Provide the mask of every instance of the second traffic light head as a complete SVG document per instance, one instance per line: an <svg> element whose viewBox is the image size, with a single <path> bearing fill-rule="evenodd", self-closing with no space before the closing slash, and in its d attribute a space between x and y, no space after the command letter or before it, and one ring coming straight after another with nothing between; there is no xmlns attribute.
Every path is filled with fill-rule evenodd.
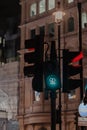
<svg viewBox="0 0 87 130"><path fill-rule="evenodd" d="M45 81L46 89L48 90L55 91L60 88L60 83L59 70L57 58L56 50L55 41L52 41L51 44L50 56L50 60L49 61L45 61L44 66L44 73Z"/></svg>
<svg viewBox="0 0 87 130"><path fill-rule="evenodd" d="M80 79L74 78L71 77L77 75L75 74L80 74L82 70L82 66L79 64L79 60L82 58L79 58L80 52L71 52L68 50L63 50L63 92L68 92L81 86L82 86L82 80L79 78ZM76 60L76 65L75 63ZM78 60L78 64L77 62Z"/></svg>

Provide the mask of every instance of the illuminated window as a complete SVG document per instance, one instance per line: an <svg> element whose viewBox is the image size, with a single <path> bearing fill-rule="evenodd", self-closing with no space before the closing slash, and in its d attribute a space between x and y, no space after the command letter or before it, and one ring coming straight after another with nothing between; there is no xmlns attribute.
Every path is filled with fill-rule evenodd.
<svg viewBox="0 0 87 130"><path fill-rule="evenodd" d="M40 0L39 5L39 13L41 13L45 12L46 9L45 4L45 0Z"/></svg>
<svg viewBox="0 0 87 130"><path fill-rule="evenodd" d="M83 12L82 15L82 28L83 28L87 27L87 12Z"/></svg>
<svg viewBox="0 0 87 130"><path fill-rule="evenodd" d="M55 8L55 0L48 0L48 10L50 10L54 8Z"/></svg>
<svg viewBox="0 0 87 130"><path fill-rule="evenodd" d="M76 97L76 95L75 90L74 90L70 91L70 93L68 94L68 98L71 99L75 99Z"/></svg>
<svg viewBox="0 0 87 130"><path fill-rule="evenodd" d="M40 92L35 91L35 101L40 101Z"/></svg>
<svg viewBox="0 0 87 130"><path fill-rule="evenodd" d="M70 3L74 2L74 0L68 0L68 3Z"/></svg>
<svg viewBox="0 0 87 130"><path fill-rule="evenodd" d="M35 3L31 5L30 8L30 16L35 16L36 14L36 3Z"/></svg>

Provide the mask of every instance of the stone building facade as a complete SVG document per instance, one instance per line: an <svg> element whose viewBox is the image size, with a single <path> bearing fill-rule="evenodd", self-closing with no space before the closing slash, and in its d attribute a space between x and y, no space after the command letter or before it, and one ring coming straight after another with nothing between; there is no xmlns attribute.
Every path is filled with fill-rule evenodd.
<svg viewBox="0 0 87 130"><path fill-rule="evenodd" d="M9 17L9 18L6 17L1 20L2 22L2 26L0 25L1 29L0 27L0 129L5 130L9 129L10 130L12 128L8 128L6 127L11 125L10 124L12 121L11 127L13 124L17 124L14 122L17 122L17 112L18 96L19 78L19 62L17 50L19 50L20 44L20 36L18 28L18 23L17 18L13 17ZM17 129L16 126L15 129ZM5 116L6 114L6 118ZM14 127L13 128L14 130Z"/></svg>
<svg viewBox="0 0 87 130"><path fill-rule="evenodd" d="M24 74L23 69L25 65L24 58L24 53L26 52L24 44L26 40L31 38L35 35L37 34L44 33L45 34L44 41L49 43L49 47L52 40L55 40L57 47L58 35L57 25L55 22L54 17L52 14L56 11L57 5L58 0L31 0L33 1L27 0L20 0L21 10L21 21L20 25L21 35L21 44L19 54L20 52L20 80L19 87L20 85L19 105L18 118L20 126L20 130L36 130L45 129L50 130L51 114L50 99L50 95L47 100L46 98L45 100L44 92L38 93L32 90L32 78L34 77L24 77ZM79 49L78 32L79 28L78 13L77 4L78 0L61 0L61 8L65 13L65 15L62 22L61 23L61 49L68 49L72 51L74 50L74 51ZM68 93L69 94L63 93L61 94L62 112L62 130L70 130L70 129L74 130L76 129L75 118L75 114L78 110L78 107L81 101L80 100L80 88L78 88ZM80 0L80 1L82 5L82 49L84 54L83 63L83 77L85 81L87 77L87 54L86 50L87 44L87 36L86 38L87 32L87 9L86 11L87 5L87 1L85 0ZM57 92L56 104L56 108L58 108L59 100L59 95ZM59 129L59 124L56 124L56 128ZM82 129L87 129L86 127L82 127ZM78 129L80 130L81 129L78 125ZM61 69L62 71L62 66Z"/></svg>

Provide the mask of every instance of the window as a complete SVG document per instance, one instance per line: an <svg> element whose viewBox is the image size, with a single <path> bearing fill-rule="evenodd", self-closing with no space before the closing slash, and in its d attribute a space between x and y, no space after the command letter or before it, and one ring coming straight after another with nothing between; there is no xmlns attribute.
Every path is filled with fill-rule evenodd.
<svg viewBox="0 0 87 130"><path fill-rule="evenodd" d="M83 12L82 15L82 28L83 28L87 27L87 12Z"/></svg>
<svg viewBox="0 0 87 130"><path fill-rule="evenodd" d="M31 38L34 38L35 36L35 29L32 29L31 32Z"/></svg>
<svg viewBox="0 0 87 130"><path fill-rule="evenodd" d="M71 17L68 19L68 32L70 32L74 31L74 19L75 18Z"/></svg>
<svg viewBox="0 0 87 130"><path fill-rule="evenodd" d="M54 23L52 23L48 25L49 36L52 36L50 37L54 36Z"/></svg>
<svg viewBox="0 0 87 130"><path fill-rule="evenodd" d="M5 45L5 40L6 39L2 38L0 46L0 59L2 63L5 63L6 61L5 52L6 54Z"/></svg>
<svg viewBox="0 0 87 130"><path fill-rule="evenodd" d="M55 8L55 0L48 0L48 10L50 10L54 8Z"/></svg>
<svg viewBox="0 0 87 130"><path fill-rule="evenodd" d="M75 90L74 90L70 91L70 93L68 94L68 98L71 99L75 99L76 97Z"/></svg>
<svg viewBox="0 0 87 130"><path fill-rule="evenodd" d="M42 26L40 28L40 35L44 35L45 33L45 28L46 27Z"/></svg>
<svg viewBox="0 0 87 130"><path fill-rule="evenodd" d="M40 101L40 92L35 91L35 101Z"/></svg>
<svg viewBox="0 0 87 130"><path fill-rule="evenodd" d="M46 0L40 0L39 5L39 13L41 13L45 12L46 9L45 4L46 6L45 1Z"/></svg>
<svg viewBox="0 0 87 130"><path fill-rule="evenodd" d="M20 39L20 37L17 37L19 38L12 40L14 39L11 40L3 41L2 56L2 62L6 62L9 63L7 62L17 61L18 59L18 55L17 50L21 49L20 48L20 43L19 45L20 41L19 43Z"/></svg>
<svg viewBox="0 0 87 130"><path fill-rule="evenodd" d="M3 41L3 46L2 50L3 48L2 53L2 59L6 62L17 61L19 57L18 54L18 52L17 52L20 48L20 37L15 38L17 39L6 40L6 42L4 38Z"/></svg>
<svg viewBox="0 0 87 130"><path fill-rule="evenodd" d="M30 16L35 16L36 14L36 3L35 3L31 5L30 8Z"/></svg>
<svg viewBox="0 0 87 130"><path fill-rule="evenodd" d="M74 0L68 0L68 3L70 3L74 2Z"/></svg>

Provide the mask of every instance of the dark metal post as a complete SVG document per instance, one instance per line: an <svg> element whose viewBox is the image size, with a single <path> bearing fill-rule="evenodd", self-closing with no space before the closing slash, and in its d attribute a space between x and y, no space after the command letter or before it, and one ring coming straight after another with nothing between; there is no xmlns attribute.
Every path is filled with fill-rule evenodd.
<svg viewBox="0 0 87 130"><path fill-rule="evenodd" d="M82 51L82 18L81 7L81 3L79 1L77 4L78 10L79 24L79 51ZM82 60L80 60L80 65L82 66L82 70L80 74L80 78L82 79L82 86L80 88L80 100L84 99L83 98L83 67ZM81 126L81 130L82 130L86 127L83 126Z"/></svg>
<svg viewBox="0 0 87 130"><path fill-rule="evenodd" d="M77 3L78 8L78 12L79 22L79 51L82 51L82 20L81 7L81 3L79 3L81 2ZM82 101L83 97L83 69L82 60L80 60L80 65L82 66L82 70L80 74L80 78L82 79L82 86L80 88L80 96L81 94L80 98Z"/></svg>
<svg viewBox="0 0 87 130"><path fill-rule="evenodd" d="M51 91L50 93L51 101L51 130L56 130L56 92L55 91Z"/></svg>
<svg viewBox="0 0 87 130"><path fill-rule="evenodd" d="M59 70L60 80L61 78L61 70L60 65L61 67L60 61L61 57L60 59L60 22L58 25L58 51L59 63ZM60 130L62 129L61 122L62 124L61 119L61 87L60 85L59 92L59 111L60 115L58 116L60 116L59 129Z"/></svg>

